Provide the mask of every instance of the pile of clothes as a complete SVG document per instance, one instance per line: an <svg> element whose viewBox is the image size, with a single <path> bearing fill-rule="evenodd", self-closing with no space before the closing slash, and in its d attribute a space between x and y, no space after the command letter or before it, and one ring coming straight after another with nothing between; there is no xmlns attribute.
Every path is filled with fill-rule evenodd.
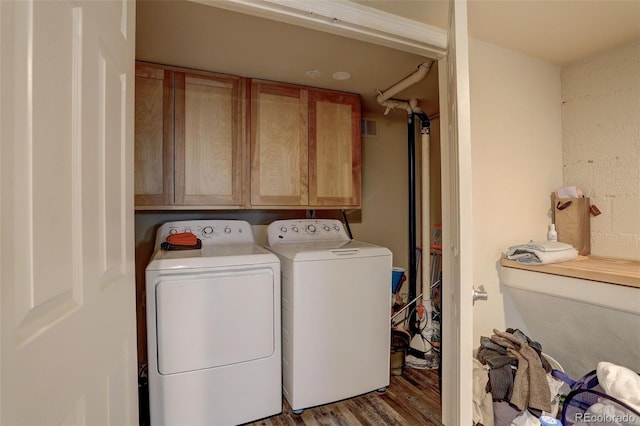
<svg viewBox="0 0 640 426"><path fill-rule="evenodd" d="M599 362L596 370L599 383L604 393L624 403L640 414L640 375L628 368L608 362Z"/></svg>
<svg viewBox="0 0 640 426"><path fill-rule="evenodd" d="M542 415L556 416L558 405L556 396L563 383L551 376L551 363L542 353L542 347L519 330L510 328L503 332L495 329L491 337L481 337L480 347L474 360L474 424L483 426L526 425L539 425L538 418Z"/></svg>

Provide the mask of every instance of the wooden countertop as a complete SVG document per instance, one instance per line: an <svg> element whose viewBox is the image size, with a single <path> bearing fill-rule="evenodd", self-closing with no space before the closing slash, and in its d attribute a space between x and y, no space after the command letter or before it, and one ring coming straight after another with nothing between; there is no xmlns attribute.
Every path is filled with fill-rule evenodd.
<svg viewBox="0 0 640 426"><path fill-rule="evenodd" d="M508 260L502 257L501 264L503 267L507 267L545 273L590 280L613 284L622 285L640 288L640 261L627 260L594 256L579 256L576 260L552 264L542 265L527 265L519 263L513 260Z"/></svg>

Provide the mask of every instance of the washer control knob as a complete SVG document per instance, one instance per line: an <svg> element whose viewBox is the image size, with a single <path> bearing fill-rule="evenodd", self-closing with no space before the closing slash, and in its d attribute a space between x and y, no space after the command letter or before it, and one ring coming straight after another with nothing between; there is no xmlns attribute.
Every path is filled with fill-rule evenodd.
<svg viewBox="0 0 640 426"><path fill-rule="evenodd" d="M177 232L177 229L173 228L171 228L169 232L171 235L176 234L177 234L178 230Z"/></svg>
<svg viewBox="0 0 640 426"><path fill-rule="evenodd" d="M324 225L323 228L326 232L329 232L331 228L327 225Z"/></svg>
<svg viewBox="0 0 640 426"><path fill-rule="evenodd" d="M311 233L315 233L316 231L316 229L314 225L308 225L307 228L307 232Z"/></svg>
<svg viewBox="0 0 640 426"><path fill-rule="evenodd" d="M212 226L205 226L202 231L203 235L209 235L213 234L214 231Z"/></svg>
<svg viewBox="0 0 640 426"><path fill-rule="evenodd" d="M297 233L298 231L299 233L299 230L297 226L293 226L292 229L292 231Z"/></svg>
<svg viewBox="0 0 640 426"><path fill-rule="evenodd" d="M280 229L281 232L286 233L287 231L287 230L286 226L281 226Z"/></svg>
<svg viewBox="0 0 640 426"><path fill-rule="evenodd" d="M227 227L224 228L224 233L228 234L231 233L231 228Z"/></svg>
<svg viewBox="0 0 640 426"><path fill-rule="evenodd" d="M333 228L336 232L339 232L340 231L340 227L338 225L334 225Z"/></svg>

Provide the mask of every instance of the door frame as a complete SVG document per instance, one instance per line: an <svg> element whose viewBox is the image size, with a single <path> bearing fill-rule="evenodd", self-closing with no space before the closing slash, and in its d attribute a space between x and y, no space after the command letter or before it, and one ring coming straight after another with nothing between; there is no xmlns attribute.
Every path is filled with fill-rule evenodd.
<svg viewBox="0 0 640 426"><path fill-rule="evenodd" d="M448 163L457 166L442 168L443 217L452 213L460 220L448 221L449 225L457 228L443 231L443 248L452 250L449 257L445 251L443 258L443 268L456 268L460 282L454 283L444 275L443 284L450 289L443 292L443 297L453 308L442 311L442 322L447 325L443 339L455 340L455 344L443 346L442 363L442 424L453 424L471 417L471 350L473 343L473 319L470 300L462 300L461 296L467 288L471 288L472 271L470 234L471 230L470 209L471 192L470 177L471 152L469 122L463 122L462 144L448 138L458 137L458 132L449 130L450 125L458 125L458 120L447 112L448 63L447 56L452 32L355 3L332 0L301 2L286 0L265 0L257 3L247 0L190 0L206 5L314 29L419 55L438 61L441 121L442 140L454 145L451 155L443 154ZM464 27L462 31L456 33L463 47L460 53L467 56L466 0L452 0L450 21L455 20L455 26ZM462 101L468 113L468 57L461 61L467 65L466 72L460 76L467 80L452 102ZM455 19L457 11L461 15L461 19ZM461 118L468 121L467 113ZM466 211L465 215L461 218L460 213ZM460 164L460 158L464 159L464 164ZM450 213L449 208L458 209Z"/></svg>

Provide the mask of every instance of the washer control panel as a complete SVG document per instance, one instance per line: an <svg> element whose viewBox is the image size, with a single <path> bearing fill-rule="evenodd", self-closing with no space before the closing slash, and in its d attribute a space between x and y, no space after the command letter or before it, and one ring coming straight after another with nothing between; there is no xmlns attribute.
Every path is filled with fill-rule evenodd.
<svg viewBox="0 0 640 426"><path fill-rule="evenodd" d="M255 243L255 241L252 227L248 222L239 220L191 220L189 221L182 221L166 222L159 227L156 233L156 239L155 244L157 248L164 242L169 235L186 232L191 233L201 240L203 245L208 244L224 244Z"/></svg>
<svg viewBox="0 0 640 426"><path fill-rule="evenodd" d="M267 240L268 244L272 244L282 242L296 242L350 240L343 225L339 220L331 219L294 219L275 221L269 225L267 231Z"/></svg>

